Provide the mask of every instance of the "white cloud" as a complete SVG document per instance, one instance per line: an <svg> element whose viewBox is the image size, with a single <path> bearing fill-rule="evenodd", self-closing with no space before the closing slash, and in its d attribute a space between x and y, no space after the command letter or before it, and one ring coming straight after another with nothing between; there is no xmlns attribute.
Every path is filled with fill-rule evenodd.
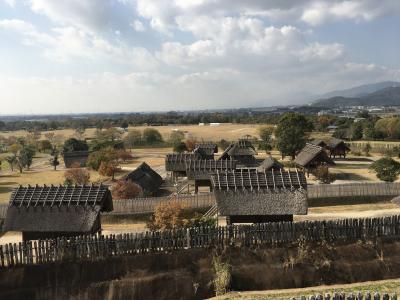
<svg viewBox="0 0 400 300"><path fill-rule="evenodd" d="M5 0L3 1L11 7L15 7L16 5L16 0Z"/></svg>
<svg viewBox="0 0 400 300"><path fill-rule="evenodd" d="M130 24L133 29L138 32L144 32L146 30L142 22L138 20L135 20Z"/></svg>
<svg viewBox="0 0 400 300"><path fill-rule="evenodd" d="M79 27L81 29L92 32L106 30L110 24L114 16L113 15L113 2L108 0L96 1L98 0L71 0L65 1L43 0L30 0L30 7L35 12L46 16L58 24L69 26Z"/></svg>

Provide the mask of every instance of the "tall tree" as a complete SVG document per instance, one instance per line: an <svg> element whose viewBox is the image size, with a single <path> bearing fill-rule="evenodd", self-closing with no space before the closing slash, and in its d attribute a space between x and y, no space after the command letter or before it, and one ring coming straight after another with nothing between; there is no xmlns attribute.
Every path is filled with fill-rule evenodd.
<svg viewBox="0 0 400 300"><path fill-rule="evenodd" d="M276 141L277 149L281 152L282 156L291 156L292 159L294 159L297 152L305 146L307 140L309 135L308 133L313 129L313 125L304 115L296 113L288 113L283 115L279 122L275 132Z"/></svg>

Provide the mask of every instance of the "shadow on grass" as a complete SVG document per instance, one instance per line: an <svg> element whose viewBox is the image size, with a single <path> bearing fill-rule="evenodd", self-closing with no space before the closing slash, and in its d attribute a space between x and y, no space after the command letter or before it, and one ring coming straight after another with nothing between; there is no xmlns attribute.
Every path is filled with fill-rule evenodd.
<svg viewBox="0 0 400 300"><path fill-rule="evenodd" d="M367 180L370 181L371 179L367 177L358 174L352 173L334 173L335 177L336 180L340 180L355 181L363 181Z"/></svg>

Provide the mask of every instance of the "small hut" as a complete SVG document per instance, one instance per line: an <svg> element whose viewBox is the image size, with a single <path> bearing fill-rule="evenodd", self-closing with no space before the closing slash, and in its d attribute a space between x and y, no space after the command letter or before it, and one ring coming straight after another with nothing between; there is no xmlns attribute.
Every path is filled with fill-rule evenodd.
<svg viewBox="0 0 400 300"><path fill-rule="evenodd" d="M319 146L326 149L328 145L327 144L326 142L320 139L315 139L313 140L309 143L317 146Z"/></svg>
<svg viewBox="0 0 400 300"><path fill-rule="evenodd" d="M329 143L328 148L330 153L330 157L334 156L333 157L335 158L337 156L341 157L346 158L346 154L351 150L345 143L343 140L338 139L334 139Z"/></svg>
<svg viewBox="0 0 400 300"><path fill-rule="evenodd" d="M193 153L198 153L201 157L203 159L214 159L214 154L217 153L218 153L218 146L214 143L209 142L206 142L202 143L197 143L194 148Z"/></svg>
<svg viewBox="0 0 400 300"><path fill-rule="evenodd" d="M217 204L217 209L220 215L227 217L227 224L238 223L257 223L277 221L293 221L293 215L302 215L307 214L308 207L307 202L307 183L303 172L299 171L275 171L273 170L260 172L254 169L243 169L230 172L218 172L211 177Z"/></svg>
<svg viewBox="0 0 400 300"><path fill-rule="evenodd" d="M258 154L250 140L244 139L231 144L227 147L218 160L237 160L240 165L247 167L257 167L259 163L255 157Z"/></svg>
<svg viewBox="0 0 400 300"><path fill-rule="evenodd" d="M163 181L162 177L147 164L144 162L133 171L126 175L125 179L134 182L142 188L144 195L152 195L156 193L161 185Z"/></svg>
<svg viewBox="0 0 400 300"><path fill-rule="evenodd" d="M223 172L235 170L237 161L231 160L221 160L217 161L208 159L210 160L196 160L188 161L186 165L186 172L188 179L194 181L195 192L198 193L198 187L203 186L210 187L210 190L212 190L211 175L219 172Z"/></svg>
<svg viewBox="0 0 400 300"><path fill-rule="evenodd" d="M331 158L327 154L325 150L321 147L313 144L307 143L305 147L300 151L295 159L296 165L305 171L306 171L308 175L310 171L321 165L333 165L335 164Z"/></svg>
<svg viewBox="0 0 400 300"><path fill-rule="evenodd" d="M64 152L63 155L64 163L66 168L70 168L76 166L84 167L85 166L88 159L89 153L89 151L72 151L68 152Z"/></svg>
<svg viewBox="0 0 400 300"><path fill-rule="evenodd" d="M73 236L85 234L94 234L101 230L100 212L109 212L113 210L112 196L107 186L101 185L92 185L88 186L37 186L19 187L14 190L11 196L7 213L3 228L4 231L18 231L22 232L24 241L35 239L44 239L65 236Z"/></svg>
<svg viewBox="0 0 400 300"><path fill-rule="evenodd" d="M261 162L257 169L257 170L261 172L265 170L265 171L269 171L273 170L278 171L285 168L284 167L284 166L274 158L271 155Z"/></svg>

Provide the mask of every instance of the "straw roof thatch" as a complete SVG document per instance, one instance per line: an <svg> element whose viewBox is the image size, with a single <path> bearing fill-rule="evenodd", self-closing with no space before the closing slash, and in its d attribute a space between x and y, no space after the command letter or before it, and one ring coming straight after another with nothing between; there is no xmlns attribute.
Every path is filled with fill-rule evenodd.
<svg viewBox="0 0 400 300"><path fill-rule="evenodd" d="M230 172L219 172L211 176L212 183L215 193L219 213L224 216L245 215L282 215L307 214L307 183L303 172L295 171L269 171L259 172L254 169L242 170Z"/></svg>
<svg viewBox="0 0 400 300"><path fill-rule="evenodd" d="M333 165L335 164L331 158L330 158L322 147L313 144L307 143L305 147L300 151L295 159L295 164L301 167L306 168L317 165L324 164Z"/></svg>
<svg viewBox="0 0 400 300"><path fill-rule="evenodd" d="M67 234L72 233L76 234L97 232L101 228L100 223L100 212L105 211L110 212L113 208L111 194L107 186L102 185L93 185L89 186L36 186L20 187L14 190L12 194L3 229L7 231L37 232L46 233L57 232L61 234Z"/></svg>
<svg viewBox="0 0 400 300"><path fill-rule="evenodd" d="M145 194L150 194L154 193L158 190L161 185L163 181L162 177L147 164L144 162L133 171L126 175L125 179L133 182L137 184L141 187Z"/></svg>

